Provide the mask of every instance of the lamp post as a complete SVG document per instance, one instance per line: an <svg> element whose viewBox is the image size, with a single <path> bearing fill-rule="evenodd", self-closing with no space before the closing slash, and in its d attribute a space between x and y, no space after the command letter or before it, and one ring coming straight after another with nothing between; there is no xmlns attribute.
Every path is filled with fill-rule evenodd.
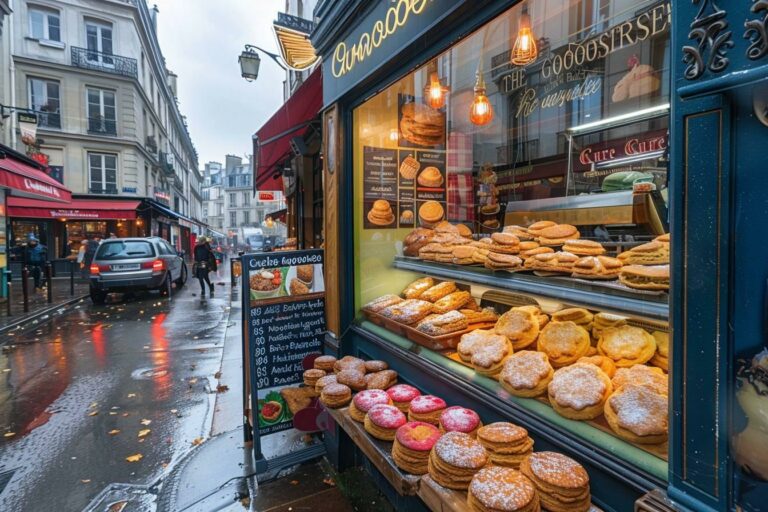
<svg viewBox="0 0 768 512"><path fill-rule="evenodd" d="M248 81L253 81L257 79L259 71L261 59L257 51L258 50L276 62L282 69L287 71L287 67L279 61L280 57L276 54L272 53L254 45L245 45L245 49L240 55L238 60L241 68L241 76Z"/></svg>

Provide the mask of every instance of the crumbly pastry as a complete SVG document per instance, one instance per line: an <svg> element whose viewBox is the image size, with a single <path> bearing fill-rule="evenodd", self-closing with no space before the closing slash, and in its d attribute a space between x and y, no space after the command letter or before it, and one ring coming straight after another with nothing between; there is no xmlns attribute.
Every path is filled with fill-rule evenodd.
<svg viewBox="0 0 768 512"><path fill-rule="evenodd" d="M459 231L458 227L451 223L446 220L442 220L436 224L433 228L435 232L439 234L442 233L446 233L452 235L459 235Z"/></svg>
<svg viewBox="0 0 768 512"><path fill-rule="evenodd" d="M532 241L534 237L527 229L521 226L513 225L503 227L503 233L509 233L516 236L520 241Z"/></svg>
<svg viewBox="0 0 768 512"><path fill-rule="evenodd" d="M450 311L443 314L436 314L428 317L418 323L416 329L430 336L441 336L468 329L468 322L466 317L457 311Z"/></svg>
<svg viewBox="0 0 768 512"><path fill-rule="evenodd" d="M533 452L534 441L530 438L526 429L508 422L497 422L481 427L477 433L477 438L487 451L492 464L518 469L522 461Z"/></svg>
<svg viewBox="0 0 768 512"><path fill-rule="evenodd" d="M402 298L396 295L392 294L388 294L377 298L366 304L361 308L365 311L375 312L379 312L384 309L392 305L402 302L403 300Z"/></svg>
<svg viewBox="0 0 768 512"><path fill-rule="evenodd" d="M412 102L403 105L401 109L402 115L399 125L400 131L400 135L406 140L414 144L432 147L445 144L445 131L446 119L444 113L421 103Z"/></svg>
<svg viewBox="0 0 768 512"><path fill-rule="evenodd" d="M646 266L640 265L625 265L622 269L618 279L628 287L645 290L657 290L664 291L669 290L670 280L670 276L669 265Z"/></svg>
<svg viewBox="0 0 768 512"><path fill-rule="evenodd" d="M552 314L551 318L553 322L571 321L584 328L590 330L592 326L594 315L584 308L567 308L558 311Z"/></svg>
<svg viewBox="0 0 768 512"><path fill-rule="evenodd" d="M402 295L407 299L417 299L425 291L433 286L434 286L434 279L430 277L425 277L417 280L411 283L403 290Z"/></svg>
<svg viewBox="0 0 768 512"><path fill-rule="evenodd" d="M626 325L627 321L626 317L608 313L601 312L594 315L592 327L592 336L598 340L603 330L609 327L618 327L624 325Z"/></svg>
<svg viewBox="0 0 768 512"><path fill-rule="evenodd" d="M502 387L514 396L530 398L546 394L548 386L553 377L554 371L545 353L536 351L523 350L515 353L506 360L499 378Z"/></svg>
<svg viewBox="0 0 768 512"><path fill-rule="evenodd" d="M395 217L390 204L387 200L379 199L374 202L367 215L368 220L373 224L380 226L387 226L393 223L395 219Z"/></svg>
<svg viewBox="0 0 768 512"><path fill-rule="evenodd" d="M280 389L280 395L285 401L291 414L295 415L299 411L310 406L313 398L315 398L320 395L312 388L306 387L288 387Z"/></svg>
<svg viewBox="0 0 768 512"><path fill-rule="evenodd" d="M576 255L562 251L560 252L536 254L526 259L524 265L526 269L550 272L571 274L572 272L574 263L579 259Z"/></svg>
<svg viewBox="0 0 768 512"><path fill-rule="evenodd" d="M419 173L417 180L418 185L424 187L433 188L440 187L444 181L443 175L437 167L432 166L428 166Z"/></svg>
<svg viewBox="0 0 768 512"><path fill-rule="evenodd" d="M432 236L424 238L410 244L404 244L403 251L405 256L414 257L420 257L420 252L423 247L432 243L432 239L434 236L433 234Z"/></svg>
<svg viewBox="0 0 768 512"><path fill-rule="evenodd" d="M460 265L470 265L475 264L474 255L477 250L478 249L470 245L454 246L453 248L452 255L452 263Z"/></svg>
<svg viewBox="0 0 768 512"><path fill-rule="evenodd" d="M419 208L418 213L420 222L422 226L431 226L442 220L445 212L443 207L438 201L425 201Z"/></svg>
<svg viewBox="0 0 768 512"><path fill-rule="evenodd" d="M468 491L467 501L470 510L478 512L537 512L541 510L539 495L534 485L528 478L518 471L509 467L490 466L480 470L472 479Z"/></svg>
<svg viewBox="0 0 768 512"><path fill-rule="evenodd" d="M391 405L391 400L386 391L376 389L371 390L364 390L354 395L349 407L349 413L352 419L361 423L364 421L365 415L373 406L382 404Z"/></svg>
<svg viewBox="0 0 768 512"><path fill-rule="evenodd" d="M462 361L470 364L472 355L477 348L485 341L487 337L494 334L493 331L477 329L462 335L457 346L457 352Z"/></svg>
<svg viewBox="0 0 768 512"><path fill-rule="evenodd" d="M441 412L439 419L439 427L442 432L462 432L476 438L476 432L482 425L479 415L473 410L458 406L452 406Z"/></svg>
<svg viewBox="0 0 768 512"><path fill-rule="evenodd" d="M364 416L364 428L370 435L380 440L387 441L394 441L396 430L407 422L405 414L396 407L384 404L373 405Z"/></svg>
<svg viewBox="0 0 768 512"><path fill-rule="evenodd" d="M668 243L653 241L648 243L637 246L627 251L620 253L617 257L626 265L653 265L668 264L670 255L670 247Z"/></svg>
<svg viewBox="0 0 768 512"><path fill-rule="evenodd" d="M617 390L626 385L643 385L650 386L660 394L668 395L668 376L659 368L641 364L637 364L629 368L619 368L612 379L613 387Z"/></svg>
<svg viewBox="0 0 768 512"><path fill-rule="evenodd" d="M420 258L423 254L425 259L445 263L451 263L453 259L453 251L454 247L452 243L448 242L442 243L434 243L426 245L420 252Z"/></svg>
<svg viewBox="0 0 768 512"><path fill-rule="evenodd" d="M514 270L522 268L523 260L515 255L495 252L491 251L486 256L484 266L492 270Z"/></svg>
<svg viewBox="0 0 768 512"><path fill-rule="evenodd" d="M450 311L454 311L459 309L469 302L472 298L469 292L460 290L451 293L441 298L434 302L432 311L435 313L440 314L446 313Z"/></svg>
<svg viewBox="0 0 768 512"><path fill-rule="evenodd" d="M473 232L471 228L465 224L457 224L456 226L459 232L459 235L465 238L471 239L473 234Z"/></svg>
<svg viewBox="0 0 768 512"><path fill-rule="evenodd" d="M314 368L321 370L325 372L333 372L334 365L338 359L336 357L328 355L321 355L316 358L313 363Z"/></svg>
<svg viewBox="0 0 768 512"><path fill-rule="evenodd" d="M544 313L542 311L540 307L536 305L526 305L515 308L524 311L530 311L536 318L538 322L540 331L542 329L549 323L550 317Z"/></svg>
<svg viewBox="0 0 768 512"><path fill-rule="evenodd" d="M661 368L665 371L669 371L669 363L668 359L669 349L669 333L658 331L654 331L652 335L656 341L657 345L657 351L649 362L654 366Z"/></svg>
<svg viewBox="0 0 768 512"><path fill-rule="evenodd" d="M407 235L403 241L403 245L410 245L424 240L429 239L434 236L435 232L431 229L419 227L414 229Z"/></svg>
<svg viewBox="0 0 768 512"><path fill-rule="evenodd" d="M392 457L396 465L401 469L409 473L417 475L427 474L429 454L435 444L442 435L438 428L428 423L420 422L408 422L397 429L392 449Z"/></svg>
<svg viewBox="0 0 768 512"><path fill-rule="evenodd" d="M552 406L560 415L572 419L583 420L594 419L603 413L603 406L613 390L611 379L597 366L587 363L577 363L572 365L556 370L548 387L548 396Z"/></svg>
<svg viewBox="0 0 768 512"><path fill-rule="evenodd" d="M644 364L652 358L656 351L656 341L648 332L641 328L625 325L624 326L608 328L603 330L597 345L598 353L610 357L619 368L627 368L637 364Z"/></svg>
<svg viewBox="0 0 768 512"><path fill-rule="evenodd" d="M487 307L477 311L473 309L460 309L459 311L466 317L469 324L488 323L492 322L494 323L498 321L499 316L492 307ZM470 303L464 306L466 308ZM474 304L474 301L470 302Z"/></svg>
<svg viewBox="0 0 768 512"><path fill-rule="evenodd" d="M484 265L487 260L490 253L490 250L480 247L476 247L476 251L474 252L472 257L475 264L476 263L482 264ZM481 242L476 242L479 243ZM481 244L484 245L486 244Z"/></svg>
<svg viewBox="0 0 768 512"><path fill-rule="evenodd" d="M563 250L580 256L597 256L605 254L606 251L602 244L596 241L579 239L568 239L563 246Z"/></svg>
<svg viewBox="0 0 768 512"><path fill-rule="evenodd" d="M482 222L482 226L487 229L490 230L495 230L499 228L500 224L498 220L494 219L490 219Z"/></svg>
<svg viewBox="0 0 768 512"><path fill-rule="evenodd" d="M345 385L356 391L360 391L366 389L367 385L364 372L360 372L355 369L345 369L336 374L338 384L339 383Z"/></svg>
<svg viewBox="0 0 768 512"><path fill-rule="evenodd" d="M505 336L510 340L515 351L523 349L529 346L535 342L539 334L539 322L535 313L528 309L512 308L501 316L494 327L494 331L498 334Z"/></svg>
<svg viewBox="0 0 768 512"><path fill-rule="evenodd" d="M352 397L351 389L345 385L337 383L333 383L331 384L327 384L322 390L320 397L321 403L327 407L336 409L346 406L350 401Z"/></svg>
<svg viewBox="0 0 768 512"><path fill-rule="evenodd" d="M552 254L555 252L553 248L549 247L539 247L541 246L530 249L524 250L521 248L519 255L521 258L527 261L528 259L540 254ZM537 242L533 242L537 244Z"/></svg>
<svg viewBox="0 0 768 512"><path fill-rule="evenodd" d="M314 389L315 386L318 380L326 375L325 371L313 368L303 372L303 382L305 385Z"/></svg>
<svg viewBox="0 0 768 512"><path fill-rule="evenodd" d="M532 224L527 228L527 232L537 238L541 230L556 226L556 223L551 221L540 221Z"/></svg>
<svg viewBox="0 0 768 512"><path fill-rule="evenodd" d="M460 311L465 310L469 310L477 312L481 311L481 308L477 302L473 299L471 299L464 305L462 307Z"/></svg>
<svg viewBox="0 0 768 512"><path fill-rule="evenodd" d="M538 492L541 503L542 509L553 512L588 512L591 507L591 498L589 482L589 477L585 469L576 461L562 454L554 452L534 452L521 463L520 472L532 481Z"/></svg>
<svg viewBox="0 0 768 512"><path fill-rule="evenodd" d="M512 344L506 336L486 331L486 334L480 336L480 342L476 344L472 347L472 354L470 358L470 363L475 371L482 375L490 377L494 377L500 373L505 361L513 352Z"/></svg>
<svg viewBox="0 0 768 512"><path fill-rule="evenodd" d="M666 233L655 238L654 241L669 244L670 242L670 234Z"/></svg>
<svg viewBox="0 0 768 512"><path fill-rule="evenodd" d="M390 367L386 361L378 360L369 360L364 363L366 373L373 373L382 371L387 369Z"/></svg>
<svg viewBox="0 0 768 512"><path fill-rule="evenodd" d="M571 321L558 322L552 321L540 332L537 342L537 349L547 355L550 363L555 369L575 363L578 359L587 355L590 347L590 337L587 330Z"/></svg>
<svg viewBox="0 0 768 512"><path fill-rule="evenodd" d="M505 232L499 233L492 233L491 238L493 245L497 245L509 247L518 247L520 244L520 239L513 234Z"/></svg>
<svg viewBox="0 0 768 512"><path fill-rule="evenodd" d="M402 411L407 414L411 401L415 398L421 395L421 392L415 387L405 384L398 384L387 389L387 393L392 401L392 404L397 407Z"/></svg>
<svg viewBox="0 0 768 512"><path fill-rule="evenodd" d="M366 387L366 389L380 389L385 390L396 384L398 375L396 371L389 369L388 369L377 372L369 373L364 376Z"/></svg>
<svg viewBox="0 0 768 512"><path fill-rule="evenodd" d="M433 395L421 395L414 398L410 401L408 412L408 421L423 421L438 426L440 413L448 406L444 400Z"/></svg>
<svg viewBox="0 0 768 512"><path fill-rule="evenodd" d="M407 180L413 180L416 176L421 166L421 165L412 155L408 155L401 163L399 168L399 172L402 177Z"/></svg>
<svg viewBox="0 0 768 512"><path fill-rule="evenodd" d="M403 323L408 325L417 323L431 313L432 307L432 303L421 299L409 299L379 311L380 314L397 322Z"/></svg>
<svg viewBox="0 0 768 512"><path fill-rule="evenodd" d="M613 393L604 406L605 417L609 425L617 435L634 443L647 444L659 444L665 442L668 437L669 420L667 395L659 393L654 387L646 385L628 384L620 388Z"/></svg>
<svg viewBox="0 0 768 512"><path fill-rule="evenodd" d="M319 395L323 389L326 385L338 383L337 382L336 374L330 374L318 379L315 385L315 390Z"/></svg>
<svg viewBox="0 0 768 512"><path fill-rule="evenodd" d="M616 373L617 369L613 360L607 357L599 355L591 355L578 359L577 363L586 363L593 364L598 367L602 370L612 379ZM614 383L614 388L616 387Z"/></svg>
<svg viewBox="0 0 768 512"><path fill-rule="evenodd" d="M536 236L537 241L543 246L555 246L562 245L567 241L580 238L580 233L576 227L568 224L557 224L557 225L542 229L537 231Z"/></svg>
<svg viewBox="0 0 768 512"><path fill-rule="evenodd" d="M422 293L420 299L425 301L434 302L457 290L456 284L451 281L445 281L431 287Z"/></svg>
<svg viewBox="0 0 768 512"><path fill-rule="evenodd" d="M618 279L623 264L619 259L603 256L587 256L579 258L574 264L572 277L586 279L609 280Z"/></svg>
<svg viewBox="0 0 768 512"><path fill-rule="evenodd" d="M459 490L467 490L474 475L488 463L488 454L480 443L467 434L460 432L447 432L435 444L430 454L428 464L428 472L435 482L444 487Z"/></svg>
<svg viewBox="0 0 768 512"><path fill-rule="evenodd" d="M356 357L352 356L345 356L338 360L334 364L334 372L338 374L340 372L344 370L354 370L360 373L365 373L365 361Z"/></svg>

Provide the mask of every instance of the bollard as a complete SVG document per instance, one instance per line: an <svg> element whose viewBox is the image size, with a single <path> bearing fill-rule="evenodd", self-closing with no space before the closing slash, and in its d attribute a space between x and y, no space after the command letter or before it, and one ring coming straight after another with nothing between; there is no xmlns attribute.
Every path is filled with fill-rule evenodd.
<svg viewBox="0 0 768 512"><path fill-rule="evenodd" d="M231 274L231 286L234 287L237 285L237 282L242 274L242 264L240 258L236 258L232 257L234 258L230 258Z"/></svg>
<svg viewBox="0 0 768 512"><path fill-rule="evenodd" d="M28 284L29 275L30 273L28 267L24 266L22 270L22 284L23 306L23 311L27 314L29 311L29 307Z"/></svg>
<svg viewBox="0 0 768 512"><path fill-rule="evenodd" d="M73 260L70 263L70 296L74 296L75 292L74 290L75 274L75 270L76 262L77 261Z"/></svg>
<svg viewBox="0 0 768 512"><path fill-rule="evenodd" d="M52 278L53 270L51 262L47 262L45 268L45 275L47 287L47 301L49 304L53 302L52 283Z"/></svg>
<svg viewBox="0 0 768 512"><path fill-rule="evenodd" d="M6 298L7 298L6 305L6 311L8 317L12 316L12 305L11 301L12 293L12 289L11 282L12 274L10 270L5 270L6 284L6 293L7 291Z"/></svg>

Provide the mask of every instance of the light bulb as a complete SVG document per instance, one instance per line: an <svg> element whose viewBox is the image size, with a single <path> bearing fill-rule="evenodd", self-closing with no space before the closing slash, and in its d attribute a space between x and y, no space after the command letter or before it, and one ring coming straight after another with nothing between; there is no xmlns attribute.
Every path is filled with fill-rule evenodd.
<svg viewBox="0 0 768 512"><path fill-rule="evenodd" d="M431 73L429 83L425 88L425 94L428 105L433 108L439 109L445 106L446 98L446 93L450 90L448 86L443 86L437 73Z"/></svg>
<svg viewBox="0 0 768 512"><path fill-rule="evenodd" d="M531 21L528 12L527 4L524 4L520 18L518 34L511 52L511 60L512 64L522 66L535 61L538 55L538 51L531 27Z"/></svg>
<svg viewBox="0 0 768 512"><path fill-rule="evenodd" d="M493 109L486 94L485 82L482 75L482 71L478 68L477 75L477 80L474 89L474 97L470 107L469 119L474 125L481 126L489 124L493 119Z"/></svg>

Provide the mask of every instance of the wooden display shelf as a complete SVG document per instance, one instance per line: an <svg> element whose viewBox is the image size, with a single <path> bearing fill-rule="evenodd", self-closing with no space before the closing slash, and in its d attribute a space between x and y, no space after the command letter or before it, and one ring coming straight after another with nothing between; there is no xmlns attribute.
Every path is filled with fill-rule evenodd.
<svg viewBox="0 0 768 512"><path fill-rule="evenodd" d="M389 482L400 495L407 496L417 495L420 477L403 472L395 464L391 456L392 443L378 440L369 435L365 430L362 424L355 421L349 415L348 408L341 409L326 409L336 422L349 436L352 440Z"/></svg>

